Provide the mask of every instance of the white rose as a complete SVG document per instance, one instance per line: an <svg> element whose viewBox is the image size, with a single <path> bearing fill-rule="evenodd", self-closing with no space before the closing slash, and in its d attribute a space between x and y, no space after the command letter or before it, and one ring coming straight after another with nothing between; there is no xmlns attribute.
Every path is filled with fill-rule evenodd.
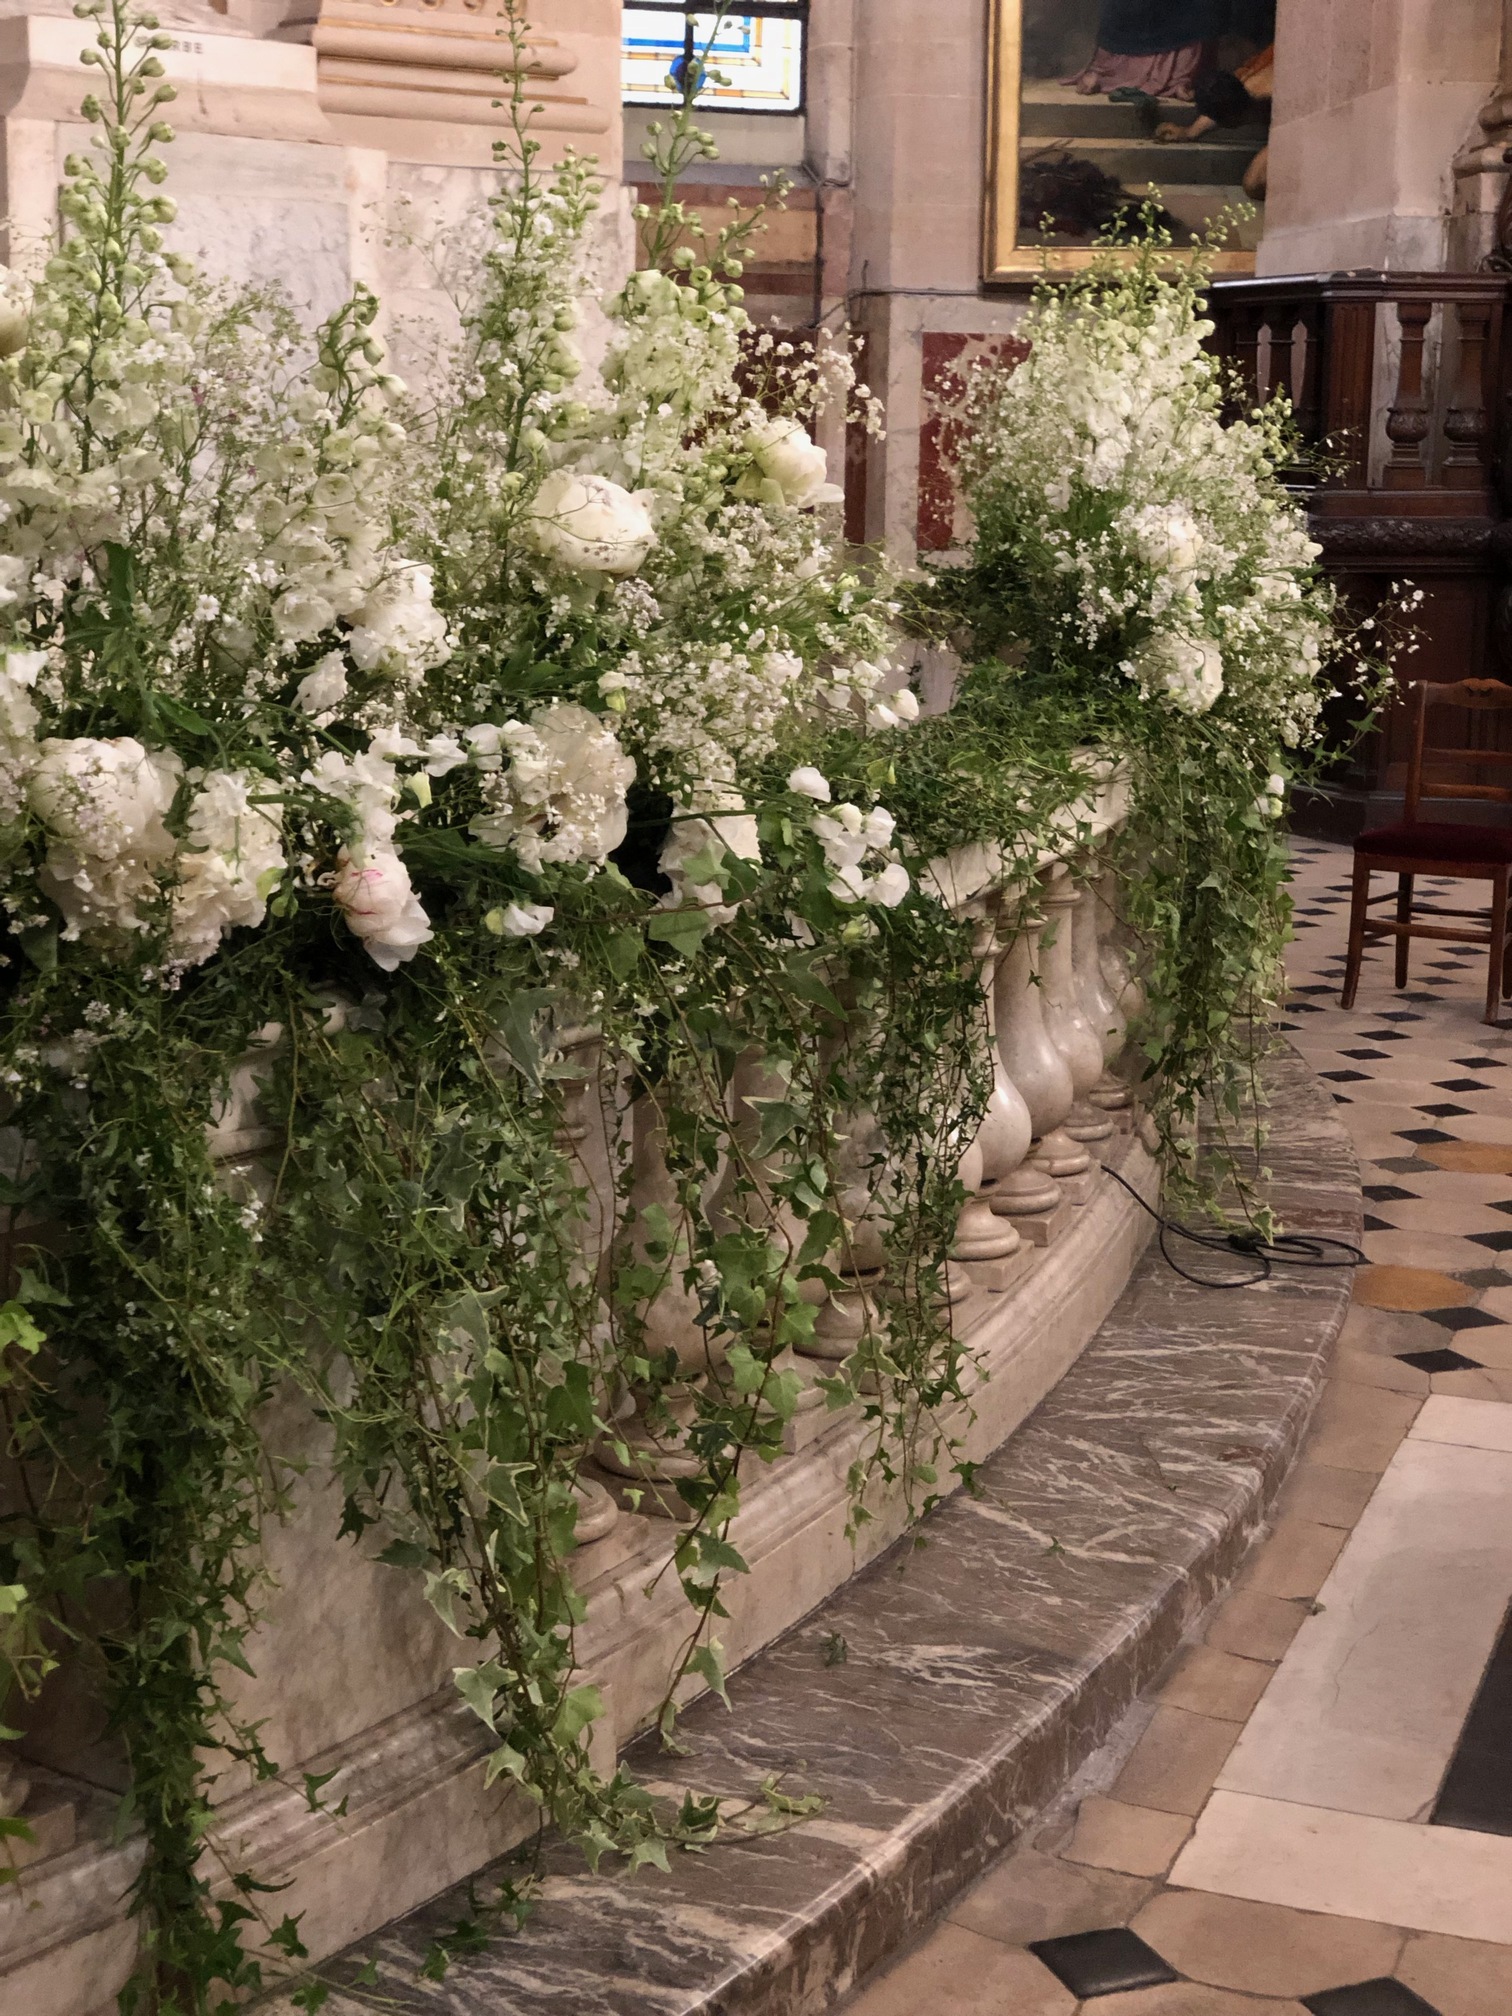
<svg viewBox="0 0 1512 2016"><path fill-rule="evenodd" d="M526 521L539 551L575 570L621 576L636 573L657 538L647 505L651 492L630 492L600 475L559 470L549 475L539 488Z"/></svg>
<svg viewBox="0 0 1512 2016"><path fill-rule="evenodd" d="M763 477L778 487L787 506L799 508L844 502L844 489L828 481L827 457L798 422L790 418L774 418L751 430L748 439L755 462Z"/></svg>
<svg viewBox="0 0 1512 2016"><path fill-rule="evenodd" d="M485 735L481 728L467 731L466 739L483 754L478 767L488 769L491 809L472 821L469 831L489 846L512 849L532 873L548 863L602 862L624 840L628 823L626 794L636 769L605 720L574 703L558 702L534 710L529 723L509 722ZM509 767L501 772L496 758L509 755Z"/></svg>
<svg viewBox="0 0 1512 2016"><path fill-rule="evenodd" d="M295 692L295 704L310 716L329 715L348 694L348 681L346 663L340 652L332 652L325 655L300 682Z"/></svg>
<svg viewBox="0 0 1512 2016"><path fill-rule="evenodd" d="M821 772L811 766L800 766L792 771L787 778L787 790L822 803L829 803L832 796L831 787Z"/></svg>
<svg viewBox="0 0 1512 2016"><path fill-rule="evenodd" d="M442 663L449 653L451 641L444 616L433 605L433 569L413 562L403 562L374 587L351 612L352 630L347 644L354 662L362 672L381 671L397 677L416 676Z"/></svg>
<svg viewBox="0 0 1512 2016"><path fill-rule="evenodd" d="M338 858L338 871L332 894L350 930L361 940L378 967L391 973L434 936L423 908L413 891L407 867L396 853L383 849L365 849L359 861L344 848Z"/></svg>

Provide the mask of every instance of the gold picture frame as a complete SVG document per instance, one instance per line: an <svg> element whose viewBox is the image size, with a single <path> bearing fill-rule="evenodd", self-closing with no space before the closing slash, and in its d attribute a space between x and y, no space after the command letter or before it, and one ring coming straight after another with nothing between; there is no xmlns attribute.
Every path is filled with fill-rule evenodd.
<svg viewBox="0 0 1512 2016"><path fill-rule="evenodd" d="M1021 109L1023 82L1023 0L989 0L987 70L987 150L984 211L983 277L986 284L1023 282L1044 276L1084 270L1097 255L1091 246L1058 246L1020 243L1019 206ZM1210 270L1219 275L1252 275L1256 269L1253 251L1227 251L1209 255Z"/></svg>

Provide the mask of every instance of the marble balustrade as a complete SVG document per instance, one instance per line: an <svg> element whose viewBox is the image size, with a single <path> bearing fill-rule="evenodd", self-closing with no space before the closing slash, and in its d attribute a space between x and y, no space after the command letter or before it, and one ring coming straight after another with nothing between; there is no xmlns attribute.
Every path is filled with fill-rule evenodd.
<svg viewBox="0 0 1512 2016"><path fill-rule="evenodd" d="M1064 837L1037 862L1007 862L992 849L966 848L930 868L933 889L971 924L992 1090L978 1126L958 1147L964 1202L944 1286L952 1322L968 1346L970 1397L941 1424L968 1461L991 1454L1066 1371L1114 1304L1147 1234L1136 1202L1101 1176L1105 1160L1149 1196L1155 1175L1119 1065L1137 987L1111 924L1107 841L1124 816L1123 787L1113 775L1065 818ZM258 1723L285 1776L271 1787L223 1776L217 1848L228 1864L286 1884L312 1953L328 1953L478 1867L526 1833L531 1821L500 1787L485 1793L478 1765L490 1737L456 1698L449 1669L476 1659L423 1603L414 1581L337 1538L341 1492L322 1478L325 1432L292 1393L268 1411L269 1448L308 1464L291 1516L266 1536L274 1591L249 1651L255 1676L229 1676L235 1709ZM574 1644L580 1670L602 1688L608 1712L595 1732L602 1764L652 1721L688 1617L675 1576L664 1574L685 1511L675 1485L697 1467L683 1440L701 1382L719 1377L719 1356L688 1280L688 1217L765 1223L779 1248L798 1244L756 1150L760 1102L782 1086L759 1052L740 1059L730 1090L732 1131L747 1153L741 1181L725 1166L701 1190L673 1178L655 1091L605 1069L594 1030L561 1028L554 1045L570 1073L559 1138L579 1168L581 1203L574 1236L586 1277L605 1284L618 1258L655 1259L660 1284L641 1312L647 1354L672 1354L678 1375L658 1393L602 1391L612 1430L582 1454L574 1576L588 1611ZM898 1491L871 1487L868 1524L852 1534L849 1476L872 1436L860 1407L830 1409L819 1383L854 1350L878 1311L889 1151L873 1115L851 1114L838 1142L846 1233L829 1263L841 1287L801 1286L817 1306L812 1338L784 1358L803 1394L776 1463L752 1465L732 1537L751 1568L725 1592L724 1652L732 1668L791 1625L906 1529L911 1512ZM119 1757L75 1689L45 1694L0 1794L25 1795L28 1779L72 1799L80 1841L38 1859L0 1893L0 1994L43 2016L93 2016L128 1968L135 1932L123 1905L136 1848L110 1835L112 1797L124 1782ZM252 1183L275 1140L257 1101L280 1032L270 1026L238 1072L214 1140L231 1182ZM302 1772L335 1773L326 1797L341 1816L310 1811L298 1788ZM657 1205L678 1233L648 1247L645 1212Z"/></svg>

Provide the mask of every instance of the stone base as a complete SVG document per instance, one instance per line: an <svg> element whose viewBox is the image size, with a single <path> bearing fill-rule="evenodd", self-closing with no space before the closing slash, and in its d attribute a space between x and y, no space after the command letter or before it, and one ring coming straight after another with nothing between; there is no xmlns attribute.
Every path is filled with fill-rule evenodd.
<svg viewBox="0 0 1512 2016"><path fill-rule="evenodd" d="M1063 1194L1061 1201L1050 1211L1022 1214L1002 1213L1027 1244L1041 1248L1048 1247L1060 1238L1069 1227L1073 1219L1074 1207L1071 1199Z"/></svg>
<svg viewBox="0 0 1512 2016"><path fill-rule="evenodd" d="M763 1807L759 1784L775 1772L785 1793L821 1796L820 1816L785 1833L725 1840L705 1855L674 1858L671 1875L629 1882L553 1850L546 1892L523 1934L451 1965L445 2008L547 2016L566 2008L635 2016L820 2016L1009 1847L1174 1655L1187 1629L1237 1569L1300 1442L1350 1297L1349 1275L1280 1270L1262 1292L1217 1295L1183 1280L1151 1252L1094 1342L1018 1433L918 1530L759 1655L732 1682L733 1715L711 1701L694 1705L680 1726L690 1754L668 1759L649 1740L630 1750L630 1767L668 1794L716 1792ZM1362 1206L1353 1151L1311 1076L1293 1055L1271 1063L1273 1199L1290 1228L1358 1240ZM416 1973L431 1940L466 1907L459 1891L387 1931L377 1949L380 1982L360 1997L333 1993L326 2016L365 2016L375 1995L416 2007ZM1075 1239L1042 1256L1033 1284L1053 1274ZM328 1971L338 1983L355 1973L365 1949ZM1111 1184L1077 1228L1102 1217Z"/></svg>

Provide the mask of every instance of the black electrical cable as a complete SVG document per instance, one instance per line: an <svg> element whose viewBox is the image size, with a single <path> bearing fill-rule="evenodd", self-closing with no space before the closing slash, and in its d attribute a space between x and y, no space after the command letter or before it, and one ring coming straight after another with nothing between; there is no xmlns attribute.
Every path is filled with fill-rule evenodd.
<svg viewBox="0 0 1512 2016"><path fill-rule="evenodd" d="M1258 1233L1198 1231L1169 1219L1153 1206L1117 1171L1108 1167L1105 1172L1122 1185L1158 1224L1161 1255L1180 1277L1196 1285L1219 1289L1246 1288L1269 1280L1276 1265L1316 1269L1350 1269L1370 1263L1362 1250L1350 1243L1327 1235L1284 1234L1269 1242ZM1242 1255L1253 1262L1255 1271L1232 1279L1218 1279L1193 1273L1176 1261L1166 1241L1173 1235L1211 1252ZM1344 1257L1328 1257L1331 1252Z"/></svg>

